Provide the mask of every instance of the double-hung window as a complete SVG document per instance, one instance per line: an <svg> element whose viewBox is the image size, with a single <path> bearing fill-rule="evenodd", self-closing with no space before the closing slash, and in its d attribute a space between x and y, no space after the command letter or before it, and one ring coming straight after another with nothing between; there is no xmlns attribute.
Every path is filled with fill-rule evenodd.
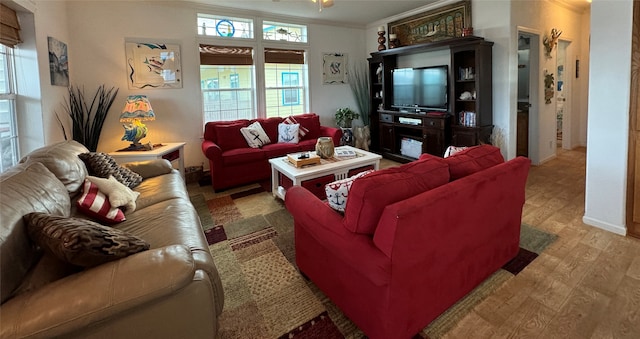
<svg viewBox="0 0 640 339"><path fill-rule="evenodd" d="M201 88L203 95L204 122L243 119L252 119L255 114L255 95L253 75L254 70L252 53L253 49L249 47L231 47L207 45L200 44L200 51L201 65L200 69L201 77Z"/></svg>
<svg viewBox="0 0 640 339"><path fill-rule="evenodd" d="M216 15L198 14L198 32L204 42L200 44L201 78L201 86L203 102L203 122L272 117L304 113L308 111L308 70L306 62L306 52L301 48L292 48L307 43L307 26L263 21L261 34L253 34L254 19L242 18L232 18Z"/></svg>
<svg viewBox="0 0 640 339"><path fill-rule="evenodd" d="M3 172L17 163L18 159L18 139L16 119L16 95L14 77L14 66L13 49L0 44L0 154L0 172Z"/></svg>

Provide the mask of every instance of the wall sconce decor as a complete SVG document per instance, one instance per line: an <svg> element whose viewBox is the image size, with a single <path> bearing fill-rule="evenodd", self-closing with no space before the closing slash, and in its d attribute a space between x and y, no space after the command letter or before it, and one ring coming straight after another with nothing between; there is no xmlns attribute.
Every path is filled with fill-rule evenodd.
<svg viewBox="0 0 640 339"><path fill-rule="evenodd" d="M125 106L120 116L119 121L123 123L131 123L128 125L123 125L125 130L124 135L121 140L126 140L131 142L131 145L122 151L138 151L149 150L151 149L140 143L140 139L146 137L148 129L141 121L155 121L156 116L146 95L132 95L127 97Z"/></svg>
<svg viewBox="0 0 640 339"><path fill-rule="evenodd" d="M543 40L543 44L545 48L545 53L548 58L551 58L551 53L553 49L557 44L557 40L558 40L562 32L562 31L557 30L556 28L552 28L551 31L550 35L545 35L544 39Z"/></svg>

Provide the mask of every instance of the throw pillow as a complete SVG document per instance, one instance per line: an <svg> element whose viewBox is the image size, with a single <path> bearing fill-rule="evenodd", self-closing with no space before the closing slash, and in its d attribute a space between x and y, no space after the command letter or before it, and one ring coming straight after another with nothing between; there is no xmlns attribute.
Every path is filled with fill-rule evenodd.
<svg viewBox="0 0 640 339"><path fill-rule="evenodd" d="M299 139L303 139L306 134L309 133L309 129L308 129L305 127L300 125L296 119L292 116L289 116L283 120L283 123L288 124L297 124L299 125L299 129L298 131L299 135Z"/></svg>
<svg viewBox="0 0 640 339"><path fill-rule="evenodd" d="M118 208L112 207L106 195L98 189L99 187L86 178L83 187L83 192L77 202L78 210L88 216L97 220L108 223L116 223L126 220L123 212Z"/></svg>
<svg viewBox="0 0 640 339"><path fill-rule="evenodd" d="M114 176L116 180L130 188L133 188L139 185L143 179L139 174L121 166L109 155L105 153L94 152L84 153L78 155L84 161L89 171L89 175L95 176L103 178L107 178L110 176Z"/></svg>
<svg viewBox="0 0 640 339"><path fill-rule="evenodd" d="M93 221L76 218L70 218L42 213L30 213L24 216L28 233L32 240L45 251L66 262L83 267L91 267L122 258L149 249L150 245L146 241L117 229L101 225Z"/></svg>
<svg viewBox="0 0 640 339"><path fill-rule="evenodd" d="M452 156L468 148L468 147L449 146L446 150L443 157L446 158L450 156Z"/></svg>
<svg viewBox="0 0 640 339"><path fill-rule="evenodd" d="M133 212L136 208L136 201L140 193L132 190L119 182L112 176L107 179L90 176L86 178L96 185L100 191L107 195L110 204L114 207L124 207L127 212Z"/></svg>
<svg viewBox="0 0 640 339"><path fill-rule="evenodd" d="M278 143L290 143L295 144L299 143L299 130L300 124L290 124L280 123L278 126Z"/></svg>
<svg viewBox="0 0 640 339"><path fill-rule="evenodd" d="M342 212L346 211L345 210L349 191L354 181L359 178L369 173L373 172L373 170L367 170L369 171L364 171L347 178L335 181L326 185L325 189L328 205L337 211Z"/></svg>
<svg viewBox="0 0 640 339"><path fill-rule="evenodd" d="M240 130L246 141L249 146L253 148L260 148L265 145L271 143L271 141L262 127L259 122L256 121L248 126L240 129Z"/></svg>

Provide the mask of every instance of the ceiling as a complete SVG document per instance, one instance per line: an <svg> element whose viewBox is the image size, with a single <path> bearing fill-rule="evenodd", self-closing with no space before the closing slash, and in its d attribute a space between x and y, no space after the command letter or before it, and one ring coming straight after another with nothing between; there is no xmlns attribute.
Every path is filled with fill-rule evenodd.
<svg viewBox="0 0 640 339"><path fill-rule="evenodd" d="M232 1L222 0L185 0L222 8L229 8L249 12L249 15L265 13L286 17L290 16L304 18L316 21L332 22L347 26L365 27L371 23L438 2L445 2L441 0L424 0L420 1L406 0L393 0L389 1L377 0L334 0L334 6L319 11L318 4L308 0L236 0ZM590 6L590 0L549 0L577 11L583 11Z"/></svg>
<svg viewBox="0 0 640 339"><path fill-rule="evenodd" d="M318 4L308 0L254 0L250 1L244 0L227 1L213 0L191 0L191 1L218 7L223 7L235 9L248 10L259 13L275 14L279 16L294 16L313 20L339 23L343 25L365 27L370 23L434 3L440 0L424 0L420 1L406 0L385 1L375 0L334 0L334 6L319 11Z"/></svg>

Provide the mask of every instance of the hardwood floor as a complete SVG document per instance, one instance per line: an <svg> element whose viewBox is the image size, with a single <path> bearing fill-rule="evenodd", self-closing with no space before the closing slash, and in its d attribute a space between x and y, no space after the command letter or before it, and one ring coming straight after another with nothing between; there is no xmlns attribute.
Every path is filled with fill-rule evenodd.
<svg viewBox="0 0 640 339"><path fill-rule="evenodd" d="M523 213L523 222L558 235L558 239L522 272L478 305L450 331L446 334L444 338L640 338L640 239L620 236L583 224L586 150L583 148L569 151L559 150L558 157L540 166L532 166L527 183L527 197Z"/></svg>

